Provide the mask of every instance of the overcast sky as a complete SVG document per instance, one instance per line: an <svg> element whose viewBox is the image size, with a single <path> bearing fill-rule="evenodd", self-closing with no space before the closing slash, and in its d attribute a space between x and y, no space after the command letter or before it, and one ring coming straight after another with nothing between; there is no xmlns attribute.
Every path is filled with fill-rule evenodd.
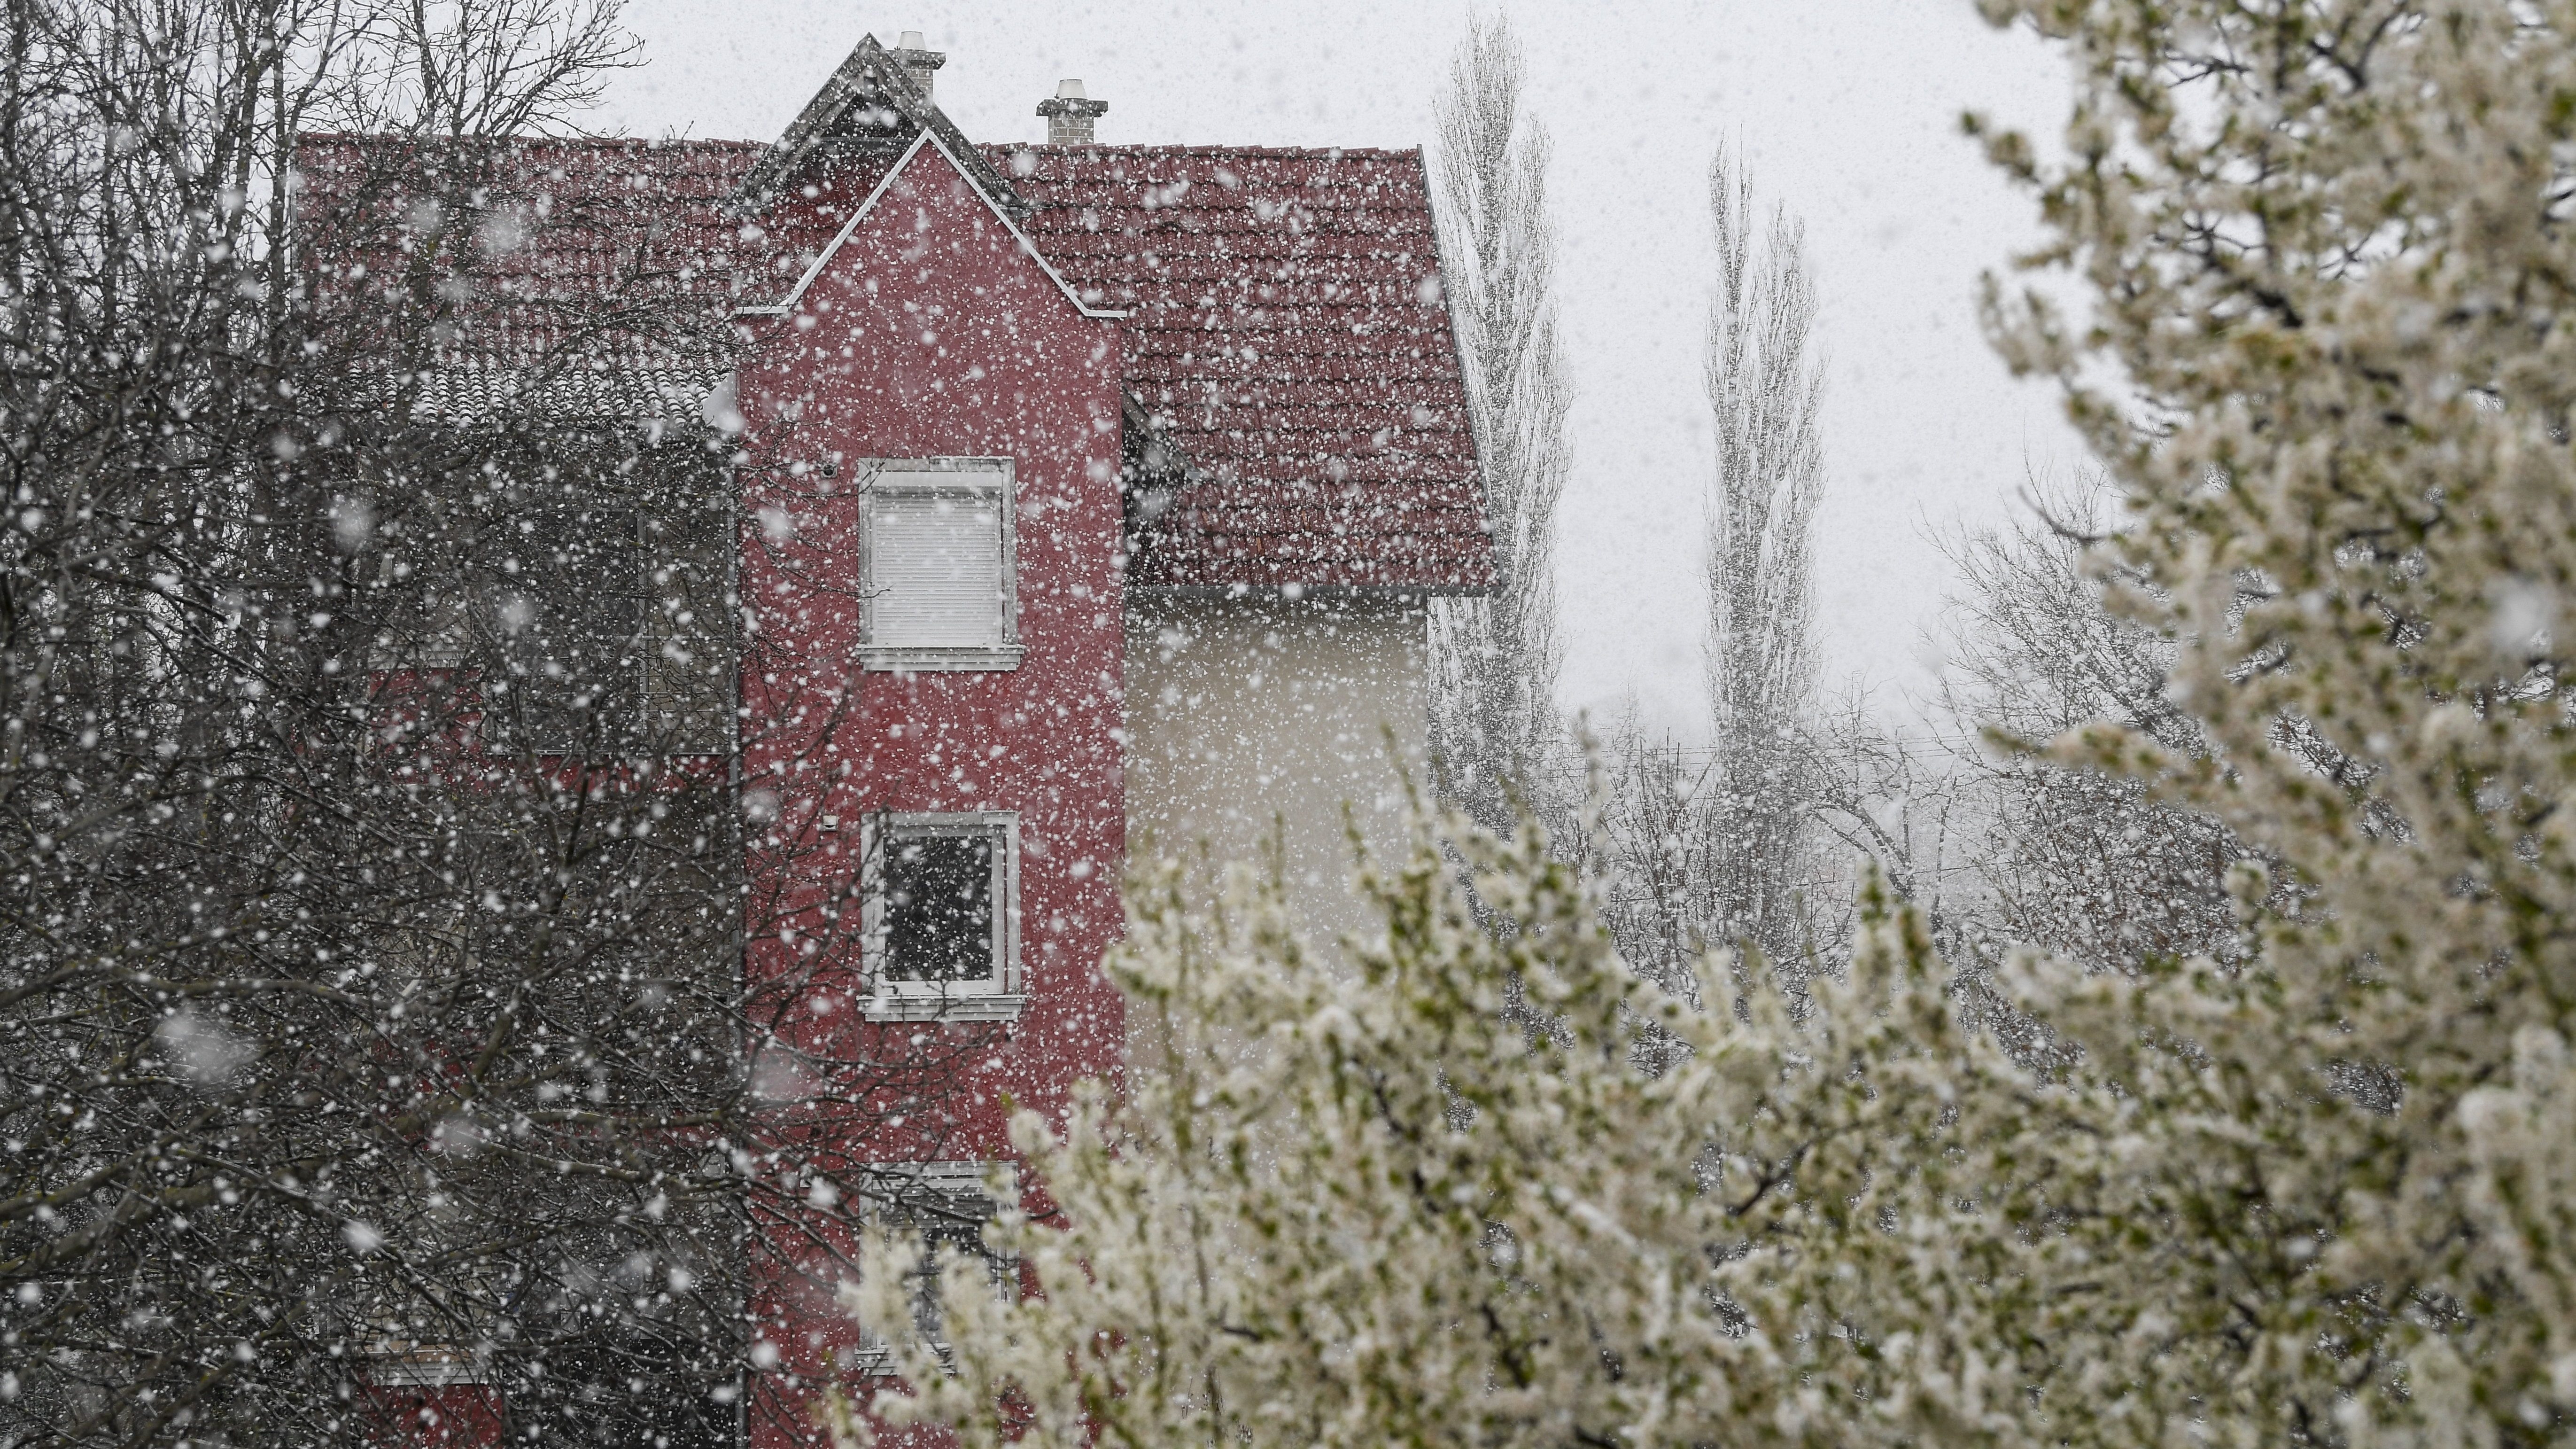
<svg viewBox="0 0 2576 1449"><path fill-rule="evenodd" d="M1632 693L1650 719L1688 732L1702 727L1698 559L1711 444L1699 377L1708 290L1704 169L1720 136L1740 137L1762 194L1805 218L1822 305L1829 481L1816 550L1824 652L1830 682L1867 681L1889 706L1930 677L1921 635L1952 583L1930 531L1992 521L2012 507L2025 470L2067 472L2082 454L2049 388L2008 379L1975 325L1976 279L2037 238L2030 202L1998 182L1956 126L1963 108L2053 134L2071 91L2063 63L2028 36L1990 31L1961 0L1527 0L1506 6L1530 51L1534 104L1556 139L1554 198L1562 239L1559 275L1577 397L1559 563L1568 652L1563 702L1602 714ZM630 0L627 16L649 63L611 88L604 124L638 134L774 139L861 35L916 29L949 58L936 83L940 105L975 140L1043 139L1035 104L1072 76L1111 107L1098 127L1102 142L1414 147L1430 139L1434 94L1468 8L1413 0L865 0Z"/></svg>

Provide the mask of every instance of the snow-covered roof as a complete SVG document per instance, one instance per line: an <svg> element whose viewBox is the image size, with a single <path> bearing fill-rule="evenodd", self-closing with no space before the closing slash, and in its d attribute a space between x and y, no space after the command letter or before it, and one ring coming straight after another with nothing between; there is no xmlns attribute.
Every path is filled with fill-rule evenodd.
<svg viewBox="0 0 2576 1449"><path fill-rule="evenodd" d="M756 217L781 196L788 183L838 140L884 137L908 142L914 133L925 131L974 179L997 208L1016 218L1028 210L1008 182L936 106L914 88L902 65L871 36L865 35L777 141L767 149L743 179L728 206L737 216Z"/></svg>

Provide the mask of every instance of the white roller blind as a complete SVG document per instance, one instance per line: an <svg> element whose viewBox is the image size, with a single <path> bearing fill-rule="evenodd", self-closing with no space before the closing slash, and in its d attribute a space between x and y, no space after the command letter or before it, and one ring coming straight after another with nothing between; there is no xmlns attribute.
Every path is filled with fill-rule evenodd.
<svg viewBox="0 0 2576 1449"><path fill-rule="evenodd" d="M885 647L997 646L1003 643L1004 553L998 501L987 494L882 492L872 497L870 643Z"/></svg>

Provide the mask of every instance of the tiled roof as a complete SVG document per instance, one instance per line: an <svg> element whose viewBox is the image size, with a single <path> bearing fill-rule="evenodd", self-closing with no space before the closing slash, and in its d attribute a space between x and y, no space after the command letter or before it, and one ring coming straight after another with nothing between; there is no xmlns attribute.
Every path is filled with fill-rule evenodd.
<svg viewBox="0 0 2576 1449"><path fill-rule="evenodd" d="M1418 151L997 145L985 149L1035 211L1027 225L1038 247L1087 299L1127 311L1126 384L1161 436L1179 448L1192 473L1148 528L1137 583L1186 587L1309 585L1481 590L1495 581L1459 367L1440 286L1429 199Z"/></svg>
<svg viewBox="0 0 2576 1449"><path fill-rule="evenodd" d="M299 240L325 333L346 348L399 347L386 324L397 317L428 323L403 367L418 367L420 403L441 415L506 403L520 410L576 412L663 410L674 381L712 383L726 365L723 354L736 297L771 286L777 248L721 209L763 149L753 143L521 138L428 146L397 136L311 135L297 149Z"/></svg>
<svg viewBox="0 0 2576 1449"><path fill-rule="evenodd" d="M1495 573L1418 151L996 146L980 152L1031 207L1030 237L1087 302L1127 311L1125 381L1147 424L1189 470L1145 526L1134 581L1145 586L1486 589ZM715 381L733 308L781 298L888 157L863 147L828 159L826 196L771 203L753 223L729 209L768 148L749 142L519 138L443 150L432 176L419 146L400 137L314 135L298 148L300 233L326 329L338 311L342 335L364 338L373 320L415 310L415 289L427 287L441 313L419 390L434 412L505 405L542 411L675 412L675 392ZM424 209L429 196L468 197L462 212ZM650 385L602 386L612 372Z"/></svg>
<svg viewBox="0 0 2576 1449"><path fill-rule="evenodd" d="M711 398L722 379L722 364L659 367L607 362L515 368L482 358L447 362L413 373L360 374L334 403L351 411L395 413L416 423L510 423L522 421L582 423L660 422L687 430L710 418Z"/></svg>

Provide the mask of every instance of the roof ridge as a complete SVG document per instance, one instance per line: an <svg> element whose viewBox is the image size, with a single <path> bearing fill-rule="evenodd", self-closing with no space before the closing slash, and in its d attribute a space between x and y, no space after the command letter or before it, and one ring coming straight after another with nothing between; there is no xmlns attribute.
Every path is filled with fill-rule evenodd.
<svg viewBox="0 0 2576 1449"><path fill-rule="evenodd" d="M1158 143L1065 145L1029 142L987 142L983 149L1006 151L1023 150L1061 154L1252 156L1305 159L1369 159L1402 160L1420 155L1422 146L1398 147L1293 147L1219 143L1197 144L1170 144Z"/></svg>
<svg viewBox="0 0 2576 1449"><path fill-rule="evenodd" d="M348 142L384 145L408 143L522 147L557 146L609 149L693 149L697 148L764 149L771 143L740 139L705 137L557 136L538 134L450 137L418 137L399 132L359 132L336 130L310 130L297 133L299 142Z"/></svg>

